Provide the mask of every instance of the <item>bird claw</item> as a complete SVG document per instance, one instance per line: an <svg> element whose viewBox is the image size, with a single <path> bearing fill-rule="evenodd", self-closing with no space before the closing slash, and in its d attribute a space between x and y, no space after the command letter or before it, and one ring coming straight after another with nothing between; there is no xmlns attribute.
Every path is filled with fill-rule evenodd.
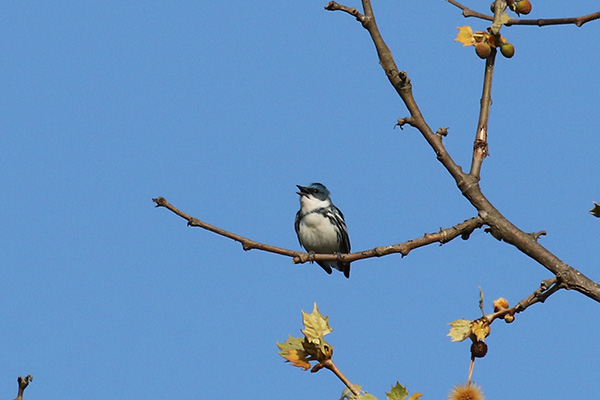
<svg viewBox="0 0 600 400"><path fill-rule="evenodd" d="M309 260L312 264L315 260L314 259L316 253L313 251L309 251L308 254L308 262Z"/></svg>

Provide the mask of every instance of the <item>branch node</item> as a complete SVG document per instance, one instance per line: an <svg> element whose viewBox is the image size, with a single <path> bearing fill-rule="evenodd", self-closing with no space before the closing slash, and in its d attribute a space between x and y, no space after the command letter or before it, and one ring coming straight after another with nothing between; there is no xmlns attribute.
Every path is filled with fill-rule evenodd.
<svg viewBox="0 0 600 400"><path fill-rule="evenodd" d="M163 206L164 208L166 200L164 197L159 197L157 198L153 198L152 200L156 203L155 207L159 207Z"/></svg>
<svg viewBox="0 0 600 400"><path fill-rule="evenodd" d="M449 127L440 127L436 132L436 136L437 134L440 138L445 137L448 135L448 131Z"/></svg>
<svg viewBox="0 0 600 400"><path fill-rule="evenodd" d="M406 72L407 71L402 71L398 73L398 77L400 78L401 84L400 89L405 90L410 89L412 88L411 81Z"/></svg>
<svg viewBox="0 0 600 400"><path fill-rule="evenodd" d="M447 242L451 240L448 236L448 230L447 230L442 227L440 227L440 231L439 232L440 236L439 240L440 244L440 246Z"/></svg>
<svg viewBox="0 0 600 400"><path fill-rule="evenodd" d="M347 13L353 16L360 22L364 25L367 23L367 18L362 14L355 8L348 7L340 4L334 1L330 1L325 7L326 10L333 11L342 11Z"/></svg>
<svg viewBox="0 0 600 400"><path fill-rule="evenodd" d="M542 231L531 233L528 234L532 237L533 237L534 240L538 241L541 236L547 235L547 232L543 230Z"/></svg>
<svg viewBox="0 0 600 400"><path fill-rule="evenodd" d="M474 142L474 152L477 152L484 158L490 155L489 153L488 144L486 140L478 139Z"/></svg>
<svg viewBox="0 0 600 400"><path fill-rule="evenodd" d="M496 228L492 226L488 226L490 227L484 229L484 232L489 233L496 239L501 242L504 238L501 232Z"/></svg>
<svg viewBox="0 0 600 400"><path fill-rule="evenodd" d="M15 400L22 400L23 398L23 393L25 389L28 385L33 379L33 375L28 375L24 378L20 376L17 378L18 386L19 384L18 394Z"/></svg>
<svg viewBox="0 0 600 400"><path fill-rule="evenodd" d="M406 124L413 126L414 126L414 119L411 117L407 117L403 118L400 118L398 119L396 124L395 124L394 128L397 126L401 128L401 130L403 130L403 126Z"/></svg>

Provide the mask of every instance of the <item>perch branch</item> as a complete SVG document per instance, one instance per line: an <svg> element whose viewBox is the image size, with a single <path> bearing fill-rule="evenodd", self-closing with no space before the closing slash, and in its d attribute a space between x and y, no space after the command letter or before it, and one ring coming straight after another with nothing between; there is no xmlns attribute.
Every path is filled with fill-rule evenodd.
<svg viewBox="0 0 600 400"><path fill-rule="evenodd" d="M561 18L539 19L524 19L512 18L504 24L507 26L518 25L537 26L539 27L553 25L557 25L574 24L579 27L586 23L600 18L600 11L585 16ZM493 21L494 17L481 13L475 11L467 7L455 0L446 0L446 1L462 10L462 15L466 18L473 17L489 21Z"/></svg>
<svg viewBox="0 0 600 400"><path fill-rule="evenodd" d="M244 250L256 249L291 257L294 263L304 263L310 261L336 261L340 259L344 261L352 262L357 260L399 253L406 256L414 249L434 243L444 244L460 236L466 240L474 230L483 226L483 220L479 217L471 218L450 228L441 228L439 232L433 233L427 233L422 237L393 245L377 247L373 249L347 254L311 254L278 247L258 242L206 223L183 212L172 205L162 197L152 199L158 207L164 207L184 219L188 221L188 226L199 227L220 235L234 240L242 244Z"/></svg>

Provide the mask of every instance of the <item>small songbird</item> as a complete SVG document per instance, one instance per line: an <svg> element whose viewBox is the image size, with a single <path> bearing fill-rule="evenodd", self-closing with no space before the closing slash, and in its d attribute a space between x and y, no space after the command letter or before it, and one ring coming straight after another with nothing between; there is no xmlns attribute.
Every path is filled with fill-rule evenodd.
<svg viewBox="0 0 600 400"><path fill-rule="evenodd" d="M310 253L323 254L340 253L344 254L349 253L351 248L343 213L331 202L329 190L322 183L313 183L306 187L298 185L300 198L300 210L296 213L295 228L300 244ZM338 261L316 261L328 274L332 273L332 267L343 272L347 279L350 275L350 263Z"/></svg>

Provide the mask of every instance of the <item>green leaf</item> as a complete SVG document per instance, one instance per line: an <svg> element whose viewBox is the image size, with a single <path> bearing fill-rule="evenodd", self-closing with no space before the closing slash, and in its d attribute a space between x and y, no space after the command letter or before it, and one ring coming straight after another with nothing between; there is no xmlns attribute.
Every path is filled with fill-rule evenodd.
<svg viewBox="0 0 600 400"><path fill-rule="evenodd" d="M311 356L309 360L318 360L320 363L327 359L330 359L333 353L333 347L328 342L323 339L319 340L318 343L311 343L305 338L303 341L303 346L304 350L307 354Z"/></svg>
<svg viewBox="0 0 600 400"><path fill-rule="evenodd" d="M387 393L386 391L387 399L390 400L405 400L408 395L408 390L398 382L397 382L395 386L392 387L391 392Z"/></svg>
<svg viewBox="0 0 600 400"><path fill-rule="evenodd" d="M349 388L345 388L342 393L340 400L352 400L357 398L352 392ZM362 392L362 386L355 384L353 384L353 387L360 392L361 390Z"/></svg>

